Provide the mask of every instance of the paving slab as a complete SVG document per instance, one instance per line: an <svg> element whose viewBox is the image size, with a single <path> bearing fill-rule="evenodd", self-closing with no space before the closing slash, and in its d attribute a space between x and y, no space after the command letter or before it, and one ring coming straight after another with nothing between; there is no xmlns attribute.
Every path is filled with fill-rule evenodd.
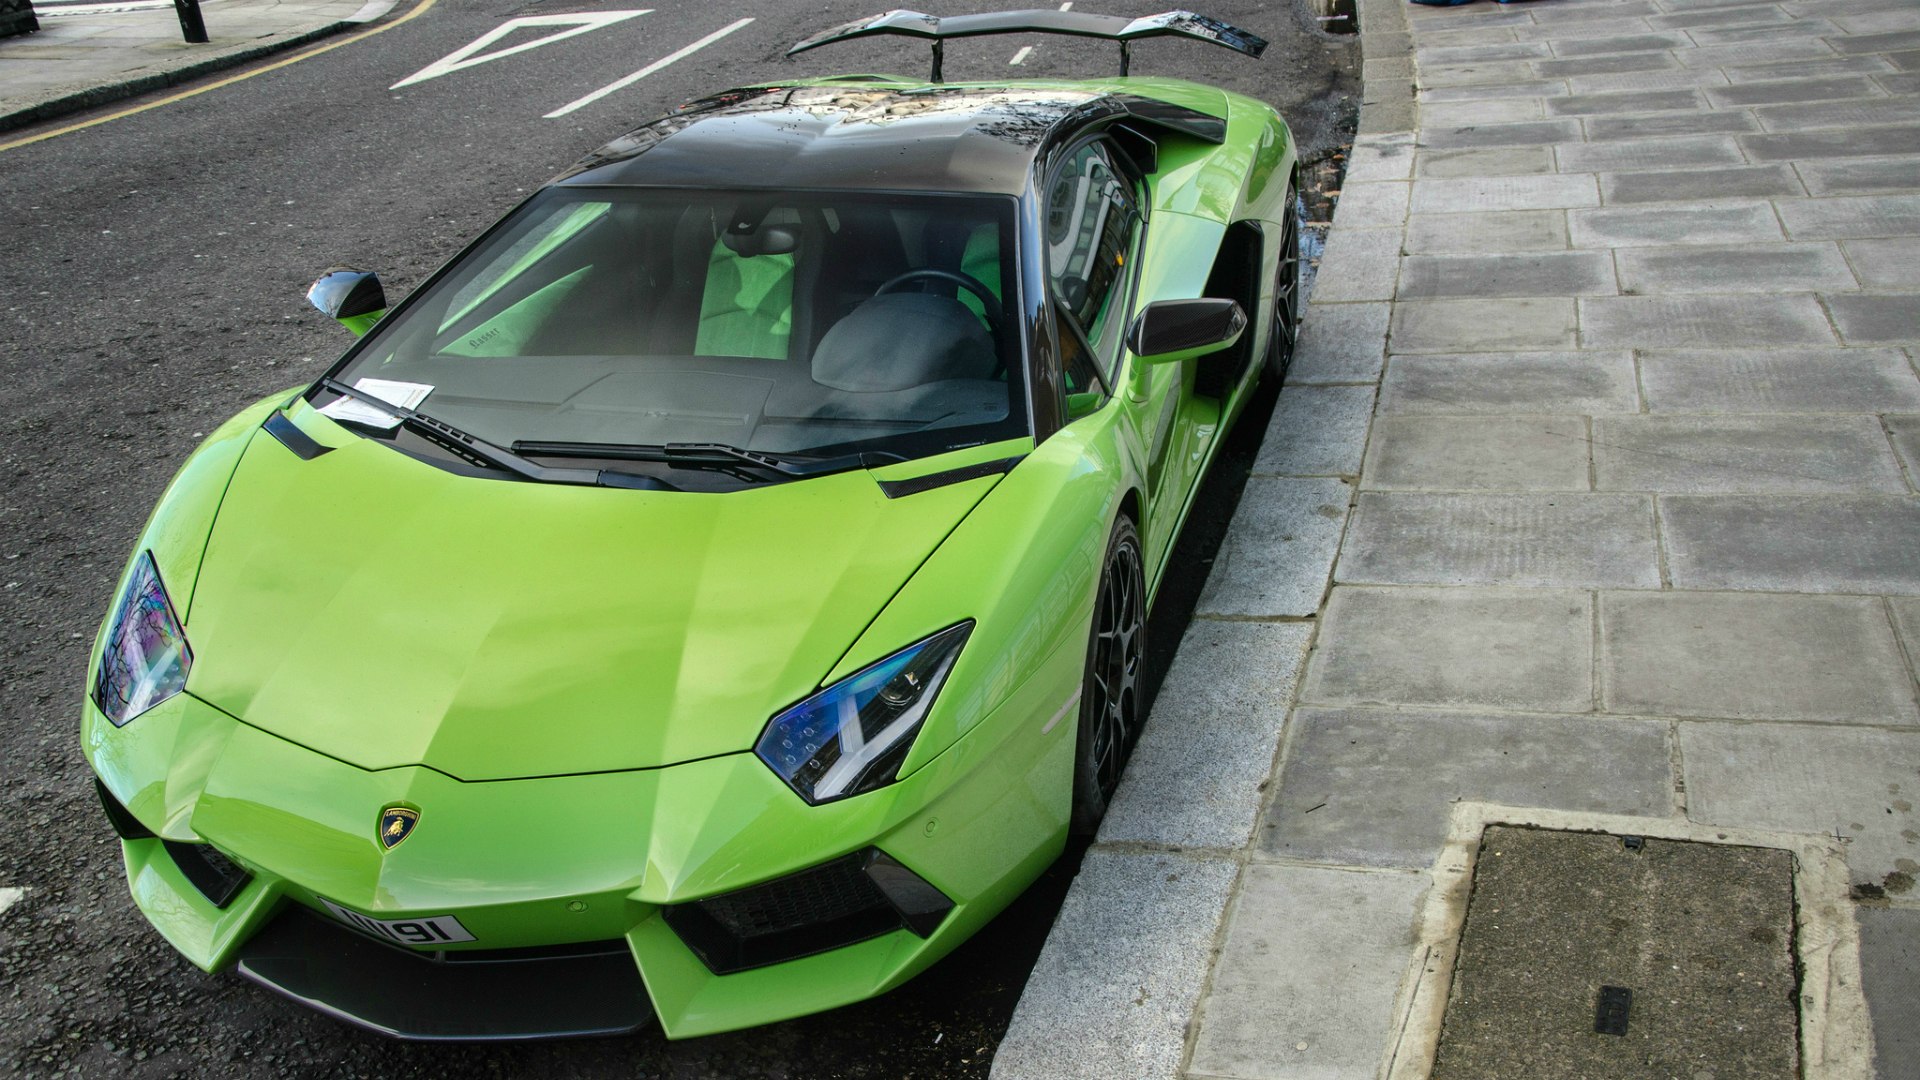
<svg viewBox="0 0 1920 1080"><path fill-rule="evenodd" d="M1808 38L1833 36L1841 33L1840 29L1832 22L1819 18L1802 18L1786 23L1754 27L1705 27L1690 31L1688 35L1694 44L1701 46L1786 40L1793 38Z"/></svg>
<svg viewBox="0 0 1920 1080"><path fill-rule="evenodd" d="M1317 862L1384 867L1427 867L1438 857L1448 834L1450 804L1465 800L1586 812L1659 817L1671 814L1675 795L1667 723L1654 720L1399 710L1301 708L1295 713L1277 797L1262 819L1258 843L1271 856Z"/></svg>
<svg viewBox="0 0 1920 1080"><path fill-rule="evenodd" d="M1835 39L1832 44L1837 51L1848 54L1879 53L1920 48L1920 29L1906 29L1882 33L1855 35Z"/></svg>
<svg viewBox="0 0 1920 1080"><path fill-rule="evenodd" d="M1722 88L1705 89L1706 98L1717 108L1731 108L1878 96L1883 96L1874 82L1865 76L1855 75L1750 83Z"/></svg>
<svg viewBox="0 0 1920 1080"><path fill-rule="evenodd" d="M1558 210L1527 210L1486 213L1413 214L1409 220L1403 249L1409 254L1489 253L1535 251L1564 251L1568 246L1568 231L1565 212Z"/></svg>
<svg viewBox="0 0 1920 1080"><path fill-rule="evenodd" d="M1352 489L1339 479L1287 479L1255 476L1249 479L1198 603L1197 615L1282 617L1312 615L1318 610L1345 522Z"/></svg>
<svg viewBox="0 0 1920 1080"><path fill-rule="evenodd" d="M1754 5L1650 17L1647 24L1656 29L1684 29L1765 24L1779 24L1791 22L1793 18L1779 7L1771 5Z"/></svg>
<svg viewBox="0 0 1920 1080"><path fill-rule="evenodd" d="M1898 496L1676 496L1661 497L1660 510L1671 578L1676 587L1690 589L1732 589L1920 595L1920 515L1920 500Z"/></svg>
<svg viewBox="0 0 1920 1080"><path fill-rule="evenodd" d="M1309 303L1301 325L1301 333L1287 377L1287 384L1373 382L1379 378L1382 367L1390 313L1387 303Z"/></svg>
<svg viewBox="0 0 1920 1080"><path fill-rule="evenodd" d="M1770 242L1784 239L1772 207L1765 203L1712 201L1588 209L1568 211L1570 241L1575 248L1666 246L1681 244L1728 244Z"/></svg>
<svg viewBox="0 0 1920 1080"><path fill-rule="evenodd" d="M1909 292L1884 295L1830 295L1824 297L1842 338L1849 345L1920 343L1920 293Z"/></svg>
<svg viewBox="0 0 1920 1080"><path fill-rule="evenodd" d="M1513 42L1509 41L1464 45L1440 45L1429 47L1423 42L1416 52L1417 62L1422 65L1443 64L1467 61L1548 58L1553 56L1552 48L1545 42Z"/></svg>
<svg viewBox="0 0 1920 1080"><path fill-rule="evenodd" d="M1920 732L1825 725L1745 724L1718 722L1684 722L1678 728L1690 819L1703 824L1834 835L1846 838L1848 870L1854 882L1885 891L1893 874L1912 875L1920 853L1920 821L1913 810L1920 788Z"/></svg>
<svg viewBox="0 0 1920 1080"><path fill-rule="evenodd" d="M1151 1080L1175 1080L1185 1051L1187 1030L1211 962L1214 939L1239 866L1229 859L1199 859L1159 853L1131 853L1096 847L1088 852L1025 987L1011 1023L996 1052L991 1073L994 1080L1106 1080L1118 1076Z"/></svg>
<svg viewBox="0 0 1920 1080"><path fill-rule="evenodd" d="M1338 580L1345 584L1465 585L1659 588L1660 580L1651 497L1586 492L1548 494L1437 494L1406 492L1363 492L1352 528L1353 540L1339 565Z"/></svg>
<svg viewBox="0 0 1920 1080"><path fill-rule="evenodd" d="M1300 698L1309 703L1344 705L1384 704L1584 713L1592 708L1590 596L1584 591L1540 589L1381 587L1342 585L1332 590Z"/></svg>
<svg viewBox="0 0 1920 1080"><path fill-rule="evenodd" d="M1396 296L1400 299L1590 295L1616 295L1614 264L1608 252L1555 252L1532 254L1466 255L1411 255L1403 260Z"/></svg>
<svg viewBox="0 0 1920 1080"><path fill-rule="evenodd" d="M1793 854L1784 850L1645 838L1631 850L1617 836L1492 825L1483 831L1432 1076L1437 1080L1612 1080L1624 1076L1792 1078L1800 1075ZM1627 987L1632 1003L1612 1036L1595 1033L1596 1002L1604 986Z"/></svg>
<svg viewBox="0 0 1920 1080"><path fill-rule="evenodd" d="M1804 60L1728 66L1720 69L1733 84L1742 83L1881 73L1893 70L1893 66L1882 58L1873 56L1841 56L1828 59L1808 61Z"/></svg>
<svg viewBox="0 0 1920 1080"><path fill-rule="evenodd" d="M1478 300L1404 301L1394 304L1389 347L1396 352L1448 352L1498 350L1530 350L1571 348L1575 343L1576 318L1575 301L1570 298L1509 298Z"/></svg>
<svg viewBox="0 0 1920 1080"><path fill-rule="evenodd" d="M1911 482L1920 479L1920 415L1887 416L1884 422L1894 446L1904 461Z"/></svg>
<svg viewBox="0 0 1920 1080"><path fill-rule="evenodd" d="M1880 599L1871 597L1672 591L1602 593L1600 606L1602 698L1606 711L1648 715L1853 723L1907 724L1920 722L1910 678Z"/></svg>
<svg viewBox="0 0 1920 1080"><path fill-rule="evenodd" d="M1633 360L1627 352L1582 352L1397 355L1392 358L1381 390L1380 414L1452 414L1560 413L1583 414L1639 411Z"/></svg>
<svg viewBox="0 0 1920 1080"><path fill-rule="evenodd" d="M1920 126L1890 126L1844 131L1825 130L1772 134L1752 134L1736 136L1748 159L1755 162L1788 160L1795 161L1842 157L1875 157L1920 154Z"/></svg>
<svg viewBox="0 0 1920 1080"><path fill-rule="evenodd" d="M1251 471L1257 475L1297 476L1358 476L1374 406L1373 386L1316 386L1288 385L1279 398Z"/></svg>
<svg viewBox="0 0 1920 1080"><path fill-rule="evenodd" d="M1367 451L1362 487L1378 490L1588 491L1589 487L1589 457L1587 421L1581 416L1460 416L1402 414L1381 416L1374 425Z"/></svg>
<svg viewBox="0 0 1920 1080"><path fill-rule="evenodd" d="M1390 299L1393 293L1401 249L1401 231L1398 227L1389 229L1356 229L1336 228L1331 231L1311 293L1312 300L1322 302L1346 302Z"/></svg>
<svg viewBox="0 0 1920 1080"><path fill-rule="evenodd" d="M1133 841L1180 848L1238 849L1251 837L1273 766L1273 759L1312 632L1311 624L1199 620L1189 626L1099 833L1100 842Z"/></svg>
<svg viewBox="0 0 1920 1080"><path fill-rule="evenodd" d="M1632 90L1667 90L1707 86L1725 86L1728 81L1722 73L1714 69L1677 69L1666 71L1614 73L1568 77L1569 94L1580 95Z"/></svg>
<svg viewBox="0 0 1920 1080"><path fill-rule="evenodd" d="M1420 85L1430 87L1509 83L1529 81L1537 77L1525 60L1496 60L1422 65L1420 69Z"/></svg>
<svg viewBox="0 0 1920 1080"><path fill-rule="evenodd" d="M1450 179L1422 179L1414 182L1410 209L1415 213L1428 214L1532 210L1598 206L1601 202L1594 177L1574 174L1484 177Z"/></svg>
<svg viewBox="0 0 1920 1080"><path fill-rule="evenodd" d="M1748 345L1766 347L1833 344L1836 339L1823 311L1812 296L1683 295L1582 298L1579 312L1582 345L1594 348L1671 348Z"/></svg>
<svg viewBox="0 0 1920 1080"><path fill-rule="evenodd" d="M1409 186L1406 182L1387 181L1364 183L1346 183L1337 200L1335 218L1338 229L1398 226L1404 221L1408 207Z"/></svg>
<svg viewBox="0 0 1920 1080"><path fill-rule="evenodd" d="M1912 237L1920 234L1920 193L1829 198L1781 199L1775 202L1789 236L1796 240L1814 240L1882 237Z"/></svg>
<svg viewBox="0 0 1920 1080"><path fill-rule="evenodd" d="M1533 70L1541 77L1565 77L1612 73L1666 70L1678 66L1669 52L1642 52L1533 62Z"/></svg>
<svg viewBox="0 0 1920 1080"><path fill-rule="evenodd" d="M1434 87L1420 86L1416 97L1421 104L1500 100L1515 98L1541 98L1561 95L1567 92L1566 82L1554 79L1542 79L1527 82ZM1422 132L1423 145L1432 132L1430 128Z"/></svg>
<svg viewBox="0 0 1920 1080"><path fill-rule="evenodd" d="M1660 52L1691 47L1694 43L1685 33L1646 33L1640 34L1593 37L1557 38L1553 44L1554 55L1559 58L1572 58L1635 52Z"/></svg>
<svg viewBox="0 0 1920 1080"><path fill-rule="evenodd" d="M1616 117L1600 116L1585 120L1585 131L1589 141L1613 141L1756 132L1760 130L1758 123L1747 111L1721 111L1717 112L1686 114L1678 113Z"/></svg>
<svg viewBox="0 0 1920 1080"><path fill-rule="evenodd" d="M1575 94L1545 101L1548 116L1589 116L1625 113L1649 113L1699 110L1705 102L1696 89L1668 89L1598 94Z"/></svg>
<svg viewBox="0 0 1920 1080"><path fill-rule="evenodd" d="M1596 418L1593 439L1596 489L1674 493L1764 493L1875 492L1905 494L1908 488L1876 417L1868 416L1641 416Z"/></svg>
<svg viewBox="0 0 1920 1080"><path fill-rule="evenodd" d="M1920 290L1920 242L1913 237L1850 240L1841 245L1862 286L1868 288L1879 288Z"/></svg>
<svg viewBox="0 0 1920 1080"><path fill-rule="evenodd" d="M1815 61L1835 56L1834 50L1822 39L1787 39L1707 46L1678 51L1674 54L1683 65L1690 67L1725 67L1729 65L1803 59Z"/></svg>
<svg viewBox="0 0 1920 1080"><path fill-rule="evenodd" d="M1233 909L1193 1053L1190 1075L1248 1080L1294 1080L1298 1078L1372 1080L1381 1066L1384 1044L1394 1022L1393 1001L1414 941L1412 922L1429 882L1424 874L1347 871L1314 867L1251 865ZM1317 914L1310 920L1299 917L1308 910Z"/></svg>
<svg viewBox="0 0 1920 1080"><path fill-rule="evenodd" d="M1914 991L1920 984L1920 908L1891 909L1862 907L1856 911L1861 937L1862 985L1871 1012L1876 1050L1878 1080L1902 1080L1909 1064L1920 1061L1920 994Z"/></svg>
<svg viewBox="0 0 1920 1080"><path fill-rule="evenodd" d="M1796 350L1687 350L1643 352L1640 357L1641 378L1648 409L1653 412L1767 413L1865 413L1920 410L1920 381L1900 351L1889 349L1800 349ZM1390 380L1382 410L1394 407Z"/></svg>
<svg viewBox="0 0 1920 1080"><path fill-rule="evenodd" d="M1554 171L1552 152L1545 146L1521 146L1484 149L1450 150L1421 150L1417 156L1414 175L1422 179L1548 174Z"/></svg>
<svg viewBox="0 0 1920 1080"><path fill-rule="evenodd" d="M1783 163L1771 165L1616 173L1604 173L1599 178L1604 202L1610 205L1636 203L1709 200L1742 197L1768 198L1778 196L1800 196L1806 191L1791 166Z"/></svg>
<svg viewBox="0 0 1920 1080"><path fill-rule="evenodd" d="M1422 130L1421 146L1436 149L1473 148L1512 146L1530 146L1578 140L1581 136L1580 121L1575 118L1544 121L1465 126Z"/></svg>
<svg viewBox="0 0 1920 1080"><path fill-rule="evenodd" d="M1627 249L1616 253L1622 293L1655 294L1751 292L1788 293L1815 290L1851 290L1859 285L1836 243L1778 244Z"/></svg>
<svg viewBox="0 0 1920 1080"><path fill-rule="evenodd" d="M1415 152L1413 135L1409 131L1389 134L1365 134L1358 136L1349 151L1345 177L1347 183L1359 182L1405 180L1411 175Z"/></svg>

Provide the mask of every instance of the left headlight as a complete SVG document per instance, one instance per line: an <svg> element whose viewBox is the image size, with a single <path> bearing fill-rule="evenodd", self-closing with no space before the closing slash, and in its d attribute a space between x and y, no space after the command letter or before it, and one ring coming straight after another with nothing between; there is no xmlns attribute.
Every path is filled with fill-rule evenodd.
<svg viewBox="0 0 1920 1080"><path fill-rule="evenodd" d="M973 625L970 621L937 633L841 680L774 717L756 744L756 754L810 804L816 805L873 790L892 782Z"/></svg>
<svg viewBox="0 0 1920 1080"><path fill-rule="evenodd" d="M192 658L186 636L162 583L151 553L143 551L136 561L111 617L91 696L97 707L117 728L183 690Z"/></svg>

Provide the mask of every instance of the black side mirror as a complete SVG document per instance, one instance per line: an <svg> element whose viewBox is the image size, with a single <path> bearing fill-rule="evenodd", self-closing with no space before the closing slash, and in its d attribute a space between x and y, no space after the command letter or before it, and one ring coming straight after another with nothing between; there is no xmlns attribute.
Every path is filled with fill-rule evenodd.
<svg viewBox="0 0 1920 1080"><path fill-rule="evenodd" d="M1127 337L1128 348L1144 363L1165 363L1182 361L1230 347L1238 341L1247 324L1246 315L1238 303L1231 299L1200 298L1194 299L1156 301L1143 309L1130 326Z"/></svg>
<svg viewBox="0 0 1920 1080"><path fill-rule="evenodd" d="M341 267L329 270L313 283L306 296L316 309L345 325L357 335L364 334L385 311L387 303L378 274Z"/></svg>

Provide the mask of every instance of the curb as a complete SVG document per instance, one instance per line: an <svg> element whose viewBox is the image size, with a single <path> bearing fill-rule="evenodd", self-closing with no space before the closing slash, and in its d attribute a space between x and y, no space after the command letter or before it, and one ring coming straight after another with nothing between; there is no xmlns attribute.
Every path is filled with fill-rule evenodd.
<svg viewBox="0 0 1920 1080"><path fill-rule="evenodd" d="M263 44L241 47L175 68L90 87L0 115L0 132L12 131L181 84L283 52L290 51L377 20L393 9L394 3L370 3L349 18Z"/></svg>

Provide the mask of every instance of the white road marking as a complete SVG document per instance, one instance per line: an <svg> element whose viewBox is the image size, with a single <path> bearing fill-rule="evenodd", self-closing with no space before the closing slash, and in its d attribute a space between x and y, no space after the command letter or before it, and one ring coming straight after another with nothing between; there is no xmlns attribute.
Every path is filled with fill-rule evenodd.
<svg viewBox="0 0 1920 1080"><path fill-rule="evenodd" d="M4 913L9 908L25 897L26 890L22 888L7 887L0 889L0 913Z"/></svg>
<svg viewBox="0 0 1920 1080"><path fill-rule="evenodd" d="M1034 46L1024 46L1016 53L1009 62L1010 65L1022 65L1027 58L1034 50ZM1072 9L1072 0L1068 0L1059 6L1058 10L1064 12Z"/></svg>
<svg viewBox="0 0 1920 1080"><path fill-rule="evenodd" d="M528 16L511 19L469 44L392 85L389 89L397 89L577 36L642 15L651 13L652 9L631 10ZM549 35L482 55L483 50L522 27L569 27Z"/></svg>
<svg viewBox="0 0 1920 1080"><path fill-rule="evenodd" d="M36 6L35 11L37 15L44 17L89 16L112 14L173 7L173 0L129 0L129 2L88 4L66 4L55 6Z"/></svg>
<svg viewBox="0 0 1920 1080"><path fill-rule="evenodd" d="M739 20L686 46L679 50L637 71L547 114L544 118L558 118L584 107L647 77L725 37L755 21L751 16Z"/></svg>

